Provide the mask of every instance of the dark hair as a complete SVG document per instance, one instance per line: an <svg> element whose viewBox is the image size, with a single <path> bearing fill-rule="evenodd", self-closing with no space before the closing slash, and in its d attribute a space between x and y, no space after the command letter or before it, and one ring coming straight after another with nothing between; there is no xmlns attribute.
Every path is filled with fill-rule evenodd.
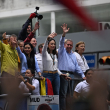
<svg viewBox="0 0 110 110"><path fill-rule="evenodd" d="M35 76L35 71L33 69L30 68L26 70L30 70L33 75Z"/></svg>
<svg viewBox="0 0 110 110"><path fill-rule="evenodd" d="M40 104L37 109L38 110L52 110L48 104Z"/></svg>
<svg viewBox="0 0 110 110"><path fill-rule="evenodd" d="M23 28L25 24L23 24L22 27ZM30 25L31 27L31 24L28 24L28 27Z"/></svg>
<svg viewBox="0 0 110 110"><path fill-rule="evenodd" d="M32 50L30 54L30 57L28 57L28 56L24 50L23 51L23 52L25 55L27 59L27 64L29 69L30 68L34 70L35 70L35 57L34 48L31 43L28 42L24 44L24 48L26 44L27 45L31 45L30 46ZM31 60L33 63L30 63Z"/></svg>
<svg viewBox="0 0 110 110"><path fill-rule="evenodd" d="M40 54L40 48L43 48L44 43L40 44L39 43L38 50Z"/></svg>
<svg viewBox="0 0 110 110"><path fill-rule="evenodd" d="M52 38L49 38L48 41L48 46L50 42L50 41L54 40L55 44L56 45L56 41ZM56 53L56 47L55 45L55 48L52 52L53 55L57 54ZM50 51L48 47L47 50L50 55Z"/></svg>
<svg viewBox="0 0 110 110"><path fill-rule="evenodd" d="M89 71L93 71L94 73L93 69L87 69L84 74L85 74L86 77L86 75Z"/></svg>

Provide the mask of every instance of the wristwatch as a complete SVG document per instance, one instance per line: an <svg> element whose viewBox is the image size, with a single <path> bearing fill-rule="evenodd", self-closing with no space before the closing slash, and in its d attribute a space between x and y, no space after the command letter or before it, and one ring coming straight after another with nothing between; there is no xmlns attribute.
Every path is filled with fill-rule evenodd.
<svg viewBox="0 0 110 110"><path fill-rule="evenodd" d="M25 85L27 81L28 83L27 79L24 81Z"/></svg>
<svg viewBox="0 0 110 110"><path fill-rule="evenodd" d="M39 75L40 78L42 75Z"/></svg>

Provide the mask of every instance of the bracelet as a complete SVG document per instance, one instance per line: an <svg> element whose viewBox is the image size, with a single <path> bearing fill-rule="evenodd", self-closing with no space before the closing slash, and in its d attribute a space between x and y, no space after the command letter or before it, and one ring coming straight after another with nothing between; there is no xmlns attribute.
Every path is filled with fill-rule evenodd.
<svg viewBox="0 0 110 110"><path fill-rule="evenodd" d="M26 85L26 82L28 82L26 79L24 82Z"/></svg>

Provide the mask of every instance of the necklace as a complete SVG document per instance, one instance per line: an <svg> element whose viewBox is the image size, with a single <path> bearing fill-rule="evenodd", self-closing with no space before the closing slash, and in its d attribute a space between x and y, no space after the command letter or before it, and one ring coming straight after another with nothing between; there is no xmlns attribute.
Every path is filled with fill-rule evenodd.
<svg viewBox="0 0 110 110"><path fill-rule="evenodd" d="M55 56L52 54L50 54L51 57L53 61L53 65L55 65Z"/></svg>

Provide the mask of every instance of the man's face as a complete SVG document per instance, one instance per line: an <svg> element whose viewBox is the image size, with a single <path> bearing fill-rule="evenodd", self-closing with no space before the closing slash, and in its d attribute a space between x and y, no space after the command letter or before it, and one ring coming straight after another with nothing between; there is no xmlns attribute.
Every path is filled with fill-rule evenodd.
<svg viewBox="0 0 110 110"><path fill-rule="evenodd" d="M73 43L71 41L67 41L64 45L64 47L65 47L67 52L70 53L73 47Z"/></svg>
<svg viewBox="0 0 110 110"><path fill-rule="evenodd" d="M36 47L37 43L36 39L34 38L32 38L30 42L33 46L34 47Z"/></svg>
<svg viewBox="0 0 110 110"><path fill-rule="evenodd" d="M27 30L28 35L31 31L31 26L29 25L27 29Z"/></svg>
<svg viewBox="0 0 110 110"><path fill-rule="evenodd" d="M14 49L16 46L17 42L17 38L12 36L9 38L9 42L10 46Z"/></svg>
<svg viewBox="0 0 110 110"><path fill-rule="evenodd" d="M42 47L39 48L39 53L42 53L42 50L44 45L43 43Z"/></svg>
<svg viewBox="0 0 110 110"><path fill-rule="evenodd" d="M89 81L92 81L93 75L93 71L89 70L91 71L88 71L86 75L86 79Z"/></svg>

